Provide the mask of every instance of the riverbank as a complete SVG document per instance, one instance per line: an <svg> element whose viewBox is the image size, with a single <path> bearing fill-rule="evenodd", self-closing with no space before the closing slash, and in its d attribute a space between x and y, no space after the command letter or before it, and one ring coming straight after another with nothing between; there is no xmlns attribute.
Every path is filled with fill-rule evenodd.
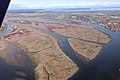
<svg viewBox="0 0 120 80"><path fill-rule="evenodd" d="M64 24L50 23L44 22L46 23L39 23L41 24L37 27L44 28L46 28L52 32L63 35L67 37L68 37L69 44L70 44L72 48L76 51L76 53L81 55L85 57L86 58L85 61L87 61L87 62L95 58L99 53L104 45L111 41L111 37L108 35L92 27L88 26L76 26L68 24Z"/></svg>
<svg viewBox="0 0 120 80"><path fill-rule="evenodd" d="M74 71L74 69L70 67L66 68L67 67L62 67L64 64L67 65L67 59L69 63L72 59L72 64L75 64L81 69L75 74L70 71L73 76L69 79L72 80L89 80L104 79L102 80L111 79L116 80L120 78L119 73L119 63L120 65L119 58L120 54L119 56L120 48L119 50L120 42L120 31L119 33L120 27L119 29L120 20L119 11L79 11L66 11L66 10L61 12L52 10L48 11L40 11L33 13L29 13L28 11L24 12L18 12L8 13L6 17L7 21L9 21L13 26L17 26L17 30L14 30L12 34L7 35L3 38L10 40L13 43L24 49L26 52L25 54L29 55L36 66L35 71L35 75L37 79L45 80L52 79L60 79L65 80L63 79L67 74L67 77L71 75L67 73L71 70ZM38 33L27 30L24 29L28 26L35 29L36 30L40 30L40 33ZM69 59L62 58L58 55L62 56L64 54ZM36 41L41 35L43 39L42 41L41 39ZM41 33L40 35L41 31L48 34L49 35L42 34ZM65 71L65 76L62 76L64 72L61 71ZM49 43L49 45L44 45L44 43ZM38 34L39 36L34 37L36 36L34 35ZM10 78L6 80L13 80ZM18 28L21 26L23 29ZM31 47L33 44L35 47ZM40 46L36 48L36 45ZM45 46L45 49L41 48ZM65 64L63 60L63 59L65 59ZM19 39L15 41L14 39ZM28 38L24 37L27 36ZM60 70L56 70L59 69L60 67ZM21 43L24 42L24 44ZM77 69L76 66L75 69ZM26 33L28 34L23 34ZM54 43L53 45L51 44ZM58 69L53 69L56 68ZM110 75L113 74L115 75ZM31 79L26 79L29 80Z"/></svg>
<svg viewBox="0 0 120 80"><path fill-rule="evenodd" d="M65 36L69 36L68 37L81 39L90 41L102 43L108 43L111 39L111 37L102 32L101 32L98 30L92 27L88 26L74 26L68 25L64 25L61 27L56 27L53 29L51 30L59 34L61 34Z"/></svg>
<svg viewBox="0 0 120 80"><path fill-rule="evenodd" d="M20 47L24 50L25 50L27 54L31 59L36 66L35 73L36 79L47 80L47 79L54 80L67 80L75 74L79 69L77 65L67 56L65 54L60 48L58 45L59 41L58 40L60 39L55 39L55 38L48 34L43 33L44 31L38 29L46 29L52 32L53 33L57 33L66 36L66 38L68 38L69 43L76 53L82 55L85 59L88 62L96 57L102 48L103 45L107 43L111 40L111 37L96 29L88 26L84 26L80 27L81 26L76 26L68 24L49 23L47 22L39 22L41 23L34 24L31 26L36 26L36 30L32 27L26 27L29 25L25 24L14 23L15 26L17 26L12 32L5 36L4 35L4 39L19 46Z"/></svg>
<svg viewBox="0 0 120 80"><path fill-rule="evenodd" d="M14 80L12 79L18 80L22 80L20 79L24 80L28 79L29 80L35 80L33 72L33 69L34 67L29 58L24 52L25 51L23 51L17 47L16 47L10 43L4 40L0 40L0 45L1 43L0 48L0 72L1 76L0 74L0 79L5 80Z"/></svg>
<svg viewBox="0 0 120 80"><path fill-rule="evenodd" d="M69 38L68 40L69 42L72 47L76 52L77 53L83 56L87 59L87 63L88 62L93 59L98 55L102 48L102 45L91 43L80 40L72 38Z"/></svg>
<svg viewBox="0 0 120 80"><path fill-rule="evenodd" d="M0 31L2 31L6 29L7 28L5 23L3 23L0 29Z"/></svg>
<svg viewBox="0 0 120 80"><path fill-rule="evenodd" d="M111 41L111 37L108 35L92 27L88 26L78 26L68 25L64 25L60 26L59 24L55 24L54 27L53 25L53 23L47 23L47 25L51 26L53 26L51 29L49 29L53 32L69 37L68 38L69 43L74 50L78 55L82 55L83 56L86 58L85 61L88 62L96 57L99 53L104 45Z"/></svg>
<svg viewBox="0 0 120 80"><path fill-rule="evenodd" d="M5 47L5 46L2 40L0 40L0 51L6 48Z"/></svg>
<svg viewBox="0 0 120 80"><path fill-rule="evenodd" d="M46 34L41 32L42 31L34 30L34 29L21 26L20 25L17 29L5 36L4 35L4 39L8 41L18 45L20 47L24 49L28 54L33 62L37 67L36 66L35 72L37 80L40 79L40 80L44 80L49 78L49 80L67 80L75 74L79 69L74 62L67 57L62 51L59 47L56 40L52 37Z"/></svg>

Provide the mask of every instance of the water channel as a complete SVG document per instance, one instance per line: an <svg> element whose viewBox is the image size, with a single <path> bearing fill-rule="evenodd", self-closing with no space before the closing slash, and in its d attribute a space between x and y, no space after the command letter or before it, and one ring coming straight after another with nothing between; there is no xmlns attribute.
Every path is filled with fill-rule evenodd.
<svg viewBox="0 0 120 80"><path fill-rule="evenodd" d="M12 25L7 22L6 21L7 26L5 30L4 28L1 32L0 30L0 36L1 40L6 48L6 50L2 52L1 50L0 61L0 75L1 73L0 78L0 80L35 80L34 75L34 68L35 68L31 60L30 59L22 49L12 43L9 42L2 39L2 37L10 32L14 31L13 30ZM4 55L8 55L6 56L4 57ZM2 55L3 57L1 57Z"/></svg>
<svg viewBox="0 0 120 80"><path fill-rule="evenodd" d="M81 54L80 57L75 52L71 47L68 42L68 37L52 32L48 31L50 30L44 30L46 29L42 30L42 31L46 32L52 36L59 37L58 39L62 39L59 45L62 50L69 58L73 60L76 65L80 68L79 72L77 72L74 76L69 79L72 80L120 80L120 31L115 31L109 30L106 28L102 26L95 24L87 23L89 24L77 25L78 26L88 26L93 27L103 32L112 37L112 40L108 43L104 45L103 46L102 50L100 51L99 55L95 56L97 57L88 63L86 64L85 64L82 59ZM45 20L41 22L46 22L62 24L66 24L67 23L56 20ZM90 42L92 41L85 40L84 41ZM74 25L73 23L72 25Z"/></svg>
<svg viewBox="0 0 120 80"><path fill-rule="evenodd" d="M91 60L90 62L86 64L83 59L84 57L81 55L79 55L73 50L68 41L68 37L66 36L61 35L54 32L52 32L46 28L41 29L41 28L33 26L30 26L30 28L31 28L42 31L52 36L57 40L59 41L59 45L62 51L80 68L79 72L77 72L74 76L69 79L72 80L120 80L120 32L118 31L115 32L111 30L109 30L102 26L96 25L98 24L94 24L88 23L90 24L76 25L79 26L88 26L93 27L107 34L112 37L112 39L109 43L105 44L104 45L97 42L94 42L86 40L81 39L81 40L94 43L97 44L103 45L103 47L99 54L100 55L97 55L95 59ZM28 57L26 56L25 55L24 51L19 48L15 47L15 46L10 44L9 47L10 45L9 50L11 47L13 52L16 56L16 50L19 49L20 54L24 56L25 61L29 61L27 62L29 66L32 65L32 64ZM34 68L33 66L28 69L25 68L22 70L19 71L24 71L26 74L31 75L29 74L33 75L33 68ZM49 22L54 23L65 24L67 23L55 20L46 20L41 22ZM9 31L12 29L8 27L6 30L6 31L0 32L0 36L2 36L7 33L7 30ZM9 66L11 65L1 61L1 64L5 63L6 64ZM32 76L29 80L34 80L34 78ZM8 80L6 79L4 79L0 78L0 79L4 80ZM21 67L19 66L20 67L15 67L18 69ZM15 80L13 79L8 79L11 80ZM12 76L12 74L8 76ZM24 80L28 80L28 76L27 79ZM12 69L11 67L8 68ZM24 76L22 77L26 78ZM31 72L26 72L29 71ZM16 58L15 59L16 61Z"/></svg>

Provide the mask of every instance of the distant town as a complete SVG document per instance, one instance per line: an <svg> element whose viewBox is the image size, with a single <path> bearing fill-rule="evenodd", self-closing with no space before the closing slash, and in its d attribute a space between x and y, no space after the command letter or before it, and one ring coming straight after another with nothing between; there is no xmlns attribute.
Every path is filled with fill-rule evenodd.
<svg viewBox="0 0 120 80"><path fill-rule="evenodd" d="M12 10L8 11L9 13L8 18L9 16L13 17L14 17L18 15L18 13L22 13L20 14L24 13L22 14L26 13L26 14L21 16L21 17L26 16L24 17L28 17L30 18L34 16L35 19L35 17L38 18L39 16L39 19L48 19L55 20L53 19L57 20L56 19L67 22L80 24L84 22L92 23L101 25L105 27L114 31L120 30L120 26L119 28L120 22L120 14L119 10L112 10L114 11L107 10L99 11L101 10L96 11L98 10L95 11L90 8L67 8L63 9L49 9L51 10L42 9L38 10L40 9L32 9L28 10L30 9L22 10ZM28 14L31 13L31 15L27 16L27 12ZM12 15L12 14L16 14L13 16ZM22 22L26 22L28 21L24 21ZM29 21L30 22L33 20ZM33 13L35 14L32 14Z"/></svg>

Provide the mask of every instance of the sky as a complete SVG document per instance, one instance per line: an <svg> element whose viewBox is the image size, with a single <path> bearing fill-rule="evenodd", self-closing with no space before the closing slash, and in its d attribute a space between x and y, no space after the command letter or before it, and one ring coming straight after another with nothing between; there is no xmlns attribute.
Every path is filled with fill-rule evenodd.
<svg viewBox="0 0 120 80"><path fill-rule="evenodd" d="M69 7L80 6L84 7L87 6L85 7L90 6L119 6L120 4L120 0L11 0L11 5L13 8L16 7L20 7L33 8L37 8L41 7L45 8L53 6L55 7L58 6L62 6Z"/></svg>

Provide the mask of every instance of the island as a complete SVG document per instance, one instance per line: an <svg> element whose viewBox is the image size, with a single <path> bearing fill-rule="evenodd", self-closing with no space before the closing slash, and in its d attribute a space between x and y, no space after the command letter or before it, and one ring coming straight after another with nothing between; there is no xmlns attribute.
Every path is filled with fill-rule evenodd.
<svg viewBox="0 0 120 80"><path fill-rule="evenodd" d="M70 45L75 56L81 56L84 58L79 58L85 64L89 63L91 60L95 59L98 54L99 56L99 54L103 47L105 45L111 41L112 37L106 33L103 32L99 30L91 25L89 26L85 24L89 24L88 23L101 25L101 23L105 25L106 25L107 21L106 23L99 22L103 19L104 14L108 14L109 13L99 12L89 12L89 14L81 11L81 13L77 11L74 12L70 11L67 12L63 10L59 11L54 11L53 9L53 11L33 12L8 12L5 18L9 24L7 25L13 27L13 30L9 33L3 36L3 40L8 42L22 49L29 57L33 63L35 67L34 72L36 80L67 80L77 73L77 72L81 70L81 67L76 64L71 58L70 56L66 54L64 50L62 48L62 44L66 45ZM4 46L0 46L0 50L3 50ZM117 30L115 26L113 30ZM0 44L3 45L2 43L0 40ZM102 19L98 18L102 16ZM117 16L118 12L116 12ZM68 42L68 44L65 43Z"/></svg>

